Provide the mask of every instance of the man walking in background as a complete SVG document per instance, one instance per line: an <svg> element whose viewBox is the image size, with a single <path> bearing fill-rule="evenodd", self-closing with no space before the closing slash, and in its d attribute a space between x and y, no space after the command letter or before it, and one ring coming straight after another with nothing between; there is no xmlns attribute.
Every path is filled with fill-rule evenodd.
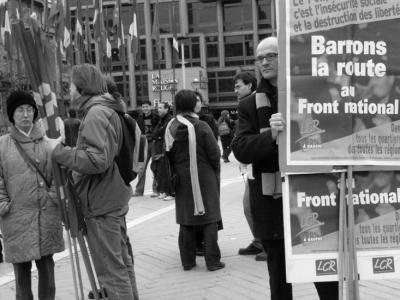
<svg viewBox="0 0 400 300"><path fill-rule="evenodd" d="M152 148L153 149L152 156L152 163L156 181L157 183L157 193L159 193L159 198L167 201L174 200L174 197L172 197L168 182L169 181L168 174L165 168L165 159L167 159L165 155L164 142L164 137L166 128L169 122L172 118L170 111L170 107L169 103L165 102L159 102L158 107L159 122L155 127L152 136L153 143Z"/></svg>
<svg viewBox="0 0 400 300"><path fill-rule="evenodd" d="M266 254L264 250L260 239L255 237L254 232L254 224L253 219L251 214L248 181L255 179L252 175L252 165L243 164L241 163L239 168L242 174L247 173L247 176L245 184L245 189L243 197L243 207L245 216L249 226L254 238L252 242L245 248L240 248L238 252L240 256L241 255L256 255L255 259L258 261L265 261L267 258ZM234 90L236 94L239 101L256 92L257 85L256 77L251 73L246 71L238 74L234 77Z"/></svg>
<svg viewBox="0 0 400 300"><path fill-rule="evenodd" d="M142 110L138 117L137 122L140 128L141 132L145 134L147 138L148 143L148 147L147 158L143 168L138 175L138 180L135 191L133 197L143 196L144 192L146 176L146 172L147 168L149 162L152 157L152 144L153 139L152 135L155 127L159 121L159 115L151 110L151 105L150 101L144 101L141 106ZM157 184L153 170L153 181L152 188L153 192L150 197L158 197Z"/></svg>

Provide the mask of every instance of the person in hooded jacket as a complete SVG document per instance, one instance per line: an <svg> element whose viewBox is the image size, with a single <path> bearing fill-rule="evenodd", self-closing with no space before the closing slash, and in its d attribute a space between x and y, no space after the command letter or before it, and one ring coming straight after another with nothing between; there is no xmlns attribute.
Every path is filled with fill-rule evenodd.
<svg viewBox="0 0 400 300"><path fill-rule="evenodd" d="M38 287L38 299L54 300L56 290L55 283L53 254L64 250L61 219L59 211L57 197L51 184L52 178L50 152L46 145L44 133L38 121L38 110L33 96L27 92L18 90L11 93L7 99L7 115L12 124L10 133L0 137L0 225L4 241L5 253L5 261L13 264L16 289L16 299L33 299L31 287L31 271L32 261L35 261L38 271L39 278ZM36 163L37 169L33 167Z"/></svg>
<svg viewBox="0 0 400 300"><path fill-rule="evenodd" d="M197 101L195 93L189 90L180 90L175 97L175 107L177 115L168 124L165 135L165 145L167 154L170 160L175 180L176 221L180 226L178 242L183 270L190 270L196 266L196 231L203 231L205 249L205 259L208 270L213 271L224 268L225 264L220 261L221 255L218 243L218 230L221 223L220 196L220 150L210 127L204 122L199 120L198 115L194 113Z"/></svg>
<svg viewBox="0 0 400 300"><path fill-rule="evenodd" d="M126 106L122 100L113 98L107 91L106 79L95 66L87 64L73 66L70 87L70 94L73 106L82 111L84 115L79 131L77 146L73 148L59 144L55 146L52 155L56 162L74 171L75 187L82 204L82 208L87 228L87 239L96 272L101 285L106 288L109 299L118 300L125 300L138 299L132 262L131 258L128 253L125 217L129 209L128 202L132 194L132 187L126 184L121 176L115 160L121 147L123 138L122 124L117 113L126 113Z"/></svg>

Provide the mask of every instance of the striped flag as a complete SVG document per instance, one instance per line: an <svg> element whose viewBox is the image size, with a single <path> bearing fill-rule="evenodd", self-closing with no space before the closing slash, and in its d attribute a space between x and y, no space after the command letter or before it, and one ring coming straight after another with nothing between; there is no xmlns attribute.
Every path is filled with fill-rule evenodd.
<svg viewBox="0 0 400 300"><path fill-rule="evenodd" d="M48 19L49 26L54 26L55 30L55 35L57 42L63 39L64 38L65 30L65 21L64 8L61 0L54 0L51 5L51 7Z"/></svg>
<svg viewBox="0 0 400 300"><path fill-rule="evenodd" d="M2 31L3 34L4 48L8 53L9 54L11 54L11 32L10 21L9 17L8 10L6 10L5 13L4 27Z"/></svg>
<svg viewBox="0 0 400 300"><path fill-rule="evenodd" d="M121 0L118 0L117 2L118 8L119 6L118 13L118 19L117 38L117 47L119 50L119 56L121 61L125 61L125 36L122 18L121 15Z"/></svg>
<svg viewBox="0 0 400 300"><path fill-rule="evenodd" d="M75 46L75 51L79 52L79 57L81 61L77 61L76 63L80 63L84 62L82 61L84 50L84 41L82 25L82 20L81 5L79 1L77 2L76 17L75 34L75 38L74 42Z"/></svg>
<svg viewBox="0 0 400 300"><path fill-rule="evenodd" d="M16 21L18 22L13 22L12 26L14 33L16 44L20 50L24 63L27 75L29 79L33 92L35 101L38 106L39 113L44 127L49 137L55 138L60 135L58 106L55 91L54 81L56 70L56 64L54 51L46 39L45 35L40 26L33 26L31 30L25 30L23 20Z"/></svg>
<svg viewBox="0 0 400 300"><path fill-rule="evenodd" d="M102 2L101 0L97 1L97 0L95 2L95 8L93 22L94 34L94 38L95 40L98 44L100 49L100 53L104 52L106 48L106 39L105 34L106 32L104 24L103 13Z"/></svg>
<svg viewBox="0 0 400 300"><path fill-rule="evenodd" d="M180 19L176 17L175 10L175 4L173 4L172 17L172 29L173 33L172 44L173 48L179 56L179 45L177 37L177 33L176 22L177 18L178 20Z"/></svg>
<svg viewBox="0 0 400 300"><path fill-rule="evenodd" d="M96 42L98 42L100 41L101 31L100 21L99 14L99 9L97 8L95 8L93 19L93 20L94 38Z"/></svg>
<svg viewBox="0 0 400 300"><path fill-rule="evenodd" d="M159 61L162 57L161 48L160 34L159 19L159 4L158 0L157 1L154 5L154 15L152 31L152 37L155 41L156 42L157 58Z"/></svg>
<svg viewBox="0 0 400 300"><path fill-rule="evenodd" d="M92 38L92 34L90 29L89 18L89 10L88 3L86 4L85 15L85 46L86 58L86 62L92 63L92 55L91 50Z"/></svg>
<svg viewBox="0 0 400 300"><path fill-rule="evenodd" d="M137 21L136 4L136 0L133 0L132 7L132 22L130 25L129 29L129 33L131 41L131 51L133 55L135 58L138 52L139 43L138 32Z"/></svg>
<svg viewBox="0 0 400 300"><path fill-rule="evenodd" d="M63 0L65 5L64 7L65 17L64 37L63 42L63 46L65 47L66 51L66 58L72 65L73 57L73 50L71 34L71 26L70 9L69 0Z"/></svg>
<svg viewBox="0 0 400 300"><path fill-rule="evenodd" d="M112 54L112 47L108 37L106 39L106 54L107 58L111 58Z"/></svg>

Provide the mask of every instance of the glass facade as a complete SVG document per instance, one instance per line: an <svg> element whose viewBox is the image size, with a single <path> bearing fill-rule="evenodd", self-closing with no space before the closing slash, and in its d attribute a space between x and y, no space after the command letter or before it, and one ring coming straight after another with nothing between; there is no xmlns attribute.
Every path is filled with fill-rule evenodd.
<svg viewBox="0 0 400 300"><path fill-rule="evenodd" d="M224 31L226 32L246 30L252 30L252 8L251 1L239 1L241 2L223 4L223 17Z"/></svg>
<svg viewBox="0 0 400 300"><path fill-rule="evenodd" d="M148 85L148 71L175 67L181 68L181 50L179 46L179 57L173 55L172 38L175 27L180 44L184 45L186 67L202 67L207 71L209 101L210 107L227 107L238 104L233 89L233 76L243 70L254 70L255 47L260 40L268 36L276 35L275 0L208 1L204 2L200 0L159 0L159 18L157 23L154 18L157 0L137 0L137 12L139 43L138 55L135 60L134 80L136 97L130 97L136 100L137 105L149 98ZM129 71L127 66L125 71L112 32L115 1L103 0L104 6L104 20L113 48L112 65L113 75L119 87L124 88L125 96L129 97ZM124 32L128 40L129 28L132 21L132 5L127 1L122 4L121 15L124 25ZM160 30L160 43L157 45L154 30L158 22ZM89 10L89 18L94 13ZM125 72L126 76L121 75Z"/></svg>
<svg viewBox="0 0 400 300"><path fill-rule="evenodd" d="M198 1L195 2L189 3L187 4L188 8L188 14L189 32L194 33L214 33L218 31L217 18L217 2L207 3L201 3Z"/></svg>

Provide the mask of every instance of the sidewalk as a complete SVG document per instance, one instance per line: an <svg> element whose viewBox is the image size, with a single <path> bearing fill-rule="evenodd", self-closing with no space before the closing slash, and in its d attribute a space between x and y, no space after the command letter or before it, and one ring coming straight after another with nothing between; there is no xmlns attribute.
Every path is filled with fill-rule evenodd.
<svg viewBox="0 0 400 300"><path fill-rule="evenodd" d="M253 256L239 256L237 252L239 248L247 246L252 239L243 213L242 202L242 196L244 188L243 179L238 176L237 163L223 164L221 191L221 201L224 230L220 231L219 239L222 255L222 261L226 263L226 268L218 271L212 272L207 271L205 265L203 256L197 258L197 267L187 272L183 271L180 262L177 240L178 232L178 226L175 222L174 201L167 202L147 196L132 199L130 203L131 208L127 220L129 228L128 232L133 245L135 258L135 268L139 293L142 300L160 299L165 300L173 299L186 300L218 300L222 299L237 300L253 300L269 299L269 288L266 262L256 262ZM393 300L399 298L400 284L399 280L385 280L372 282L360 281L361 300L380 299ZM56 273L57 299L68 300L74 300L74 290L70 266L69 257L67 256L56 262ZM14 282L4 283L5 275L13 271L10 265L0 264L0 300L7 300L15 299ZM319 299L312 284L294 284L294 299L312 300ZM35 272L33 281L34 295L37 295L37 276ZM85 297L90 289L86 276L84 276Z"/></svg>

